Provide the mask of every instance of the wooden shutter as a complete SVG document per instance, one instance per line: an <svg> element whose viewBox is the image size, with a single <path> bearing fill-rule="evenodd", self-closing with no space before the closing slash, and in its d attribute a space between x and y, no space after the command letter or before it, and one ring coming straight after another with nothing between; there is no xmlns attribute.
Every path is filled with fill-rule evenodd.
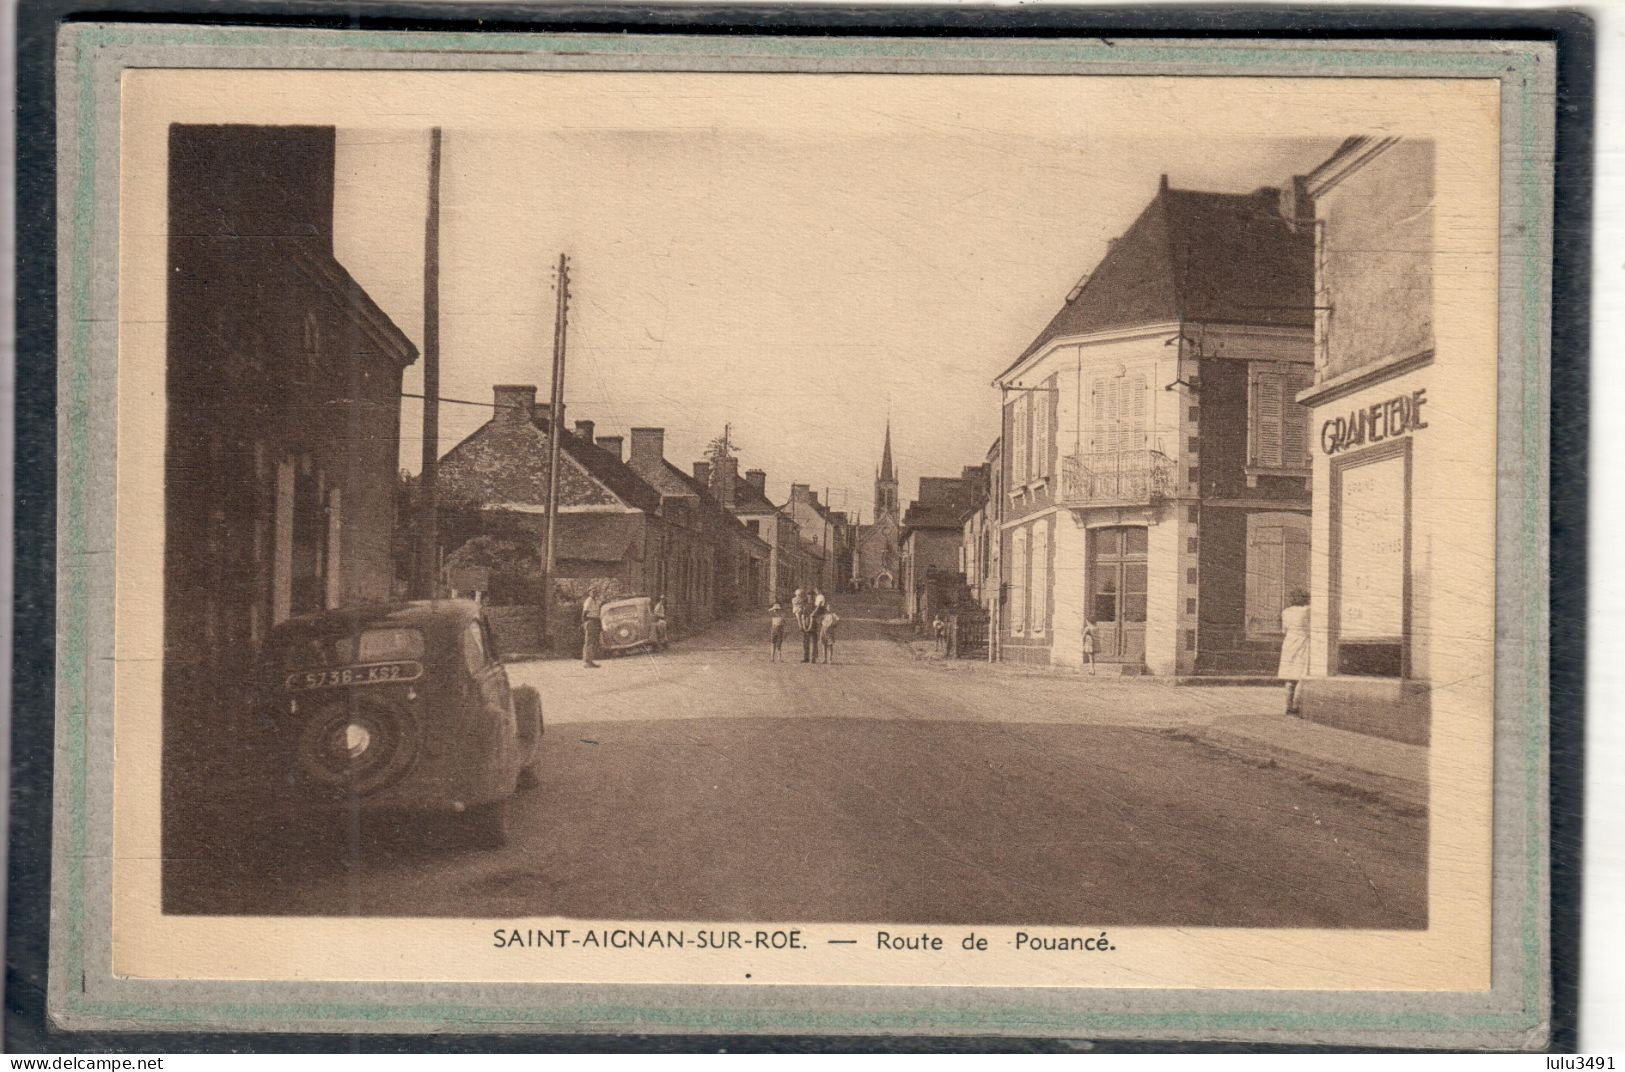
<svg viewBox="0 0 1625 1072"><path fill-rule="evenodd" d="M1041 520L1032 530L1031 571L1031 632L1036 635L1043 633L1046 625L1048 602L1048 521Z"/></svg>
<svg viewBox="0 0 1625 1072"><path fill-rule="evenodd" d="M1030 471L1029 466L1028 435L1029 428L1028 395L1024 392L1019 394L1012 407L1012 479L1015 484L1022 484L1026 482Z"/></svg>
<svg viewBox="0 0 1625 1072"><path fill-rule="evenodd" d="M1130 443L1125 444L1125 449L1138 450L1144 449L1148 445L1147 424L1147 381L1145 375L1139 374L1130 378L1129 385L1132 395Z"/></svg>
<svg viewBox="0 0 1625 1072"><path fill-rule="evenodd" d="M1282 586L1285 572L1283 537L1282 528L1277 524L1256 524L1254 518L1249 518L1245 573L1245 631L1249 638L1280 633L1279 615L1283 604Z"/></svg>
<svg viewBox="0 0 1625 1072"><path fill-rule="evenodd" d="M1033 473L1035 478L1042 478L1049 474L1049 468L1051 395L1046 391L1032 395L1031 409L1033 414ZM1047 379L1044 384L1047 389L1052 382Z"/></svg>
<svg viewBox="0 0 1625 1072"><path fill-rule="evenodd" d="M1306 370L1292 369L1283 375L1284 398L1283 402L1282 463L1285 468L1309 468L1310 462L1309 426L1310 420L1309 410L1295 401L1296 395L1310 385L1313 376Z"/></svg>
<svg viewBox="0 0 1625 1072"><path fill-rule="evenodd" d="M1110 449L1107 439L1107 425L1108 403L1107 386L1109 382L1103 378L1097 377L1092 381L1091 390L1090 453L1100 453Z"/></svg>
<svg viewBox="0 0 1625 1072"><path fill-rule="evenodd" d="M1284 408L1283 399L1284 384L1282 375L1274 371L1256 370L1254 378L1254 394L1253 414L1254 420L1252 465L1268 468L1280 468L1283 463Z"/></svg>
<svg viewBox="0 0 1625 1072"><path fill-rule="evenodd" d="M1026 559L1024 543L1026 534L1023 529L1012 532L1009 574L1009 617L1012 635L1024 635L1026 623Z"/></svg>

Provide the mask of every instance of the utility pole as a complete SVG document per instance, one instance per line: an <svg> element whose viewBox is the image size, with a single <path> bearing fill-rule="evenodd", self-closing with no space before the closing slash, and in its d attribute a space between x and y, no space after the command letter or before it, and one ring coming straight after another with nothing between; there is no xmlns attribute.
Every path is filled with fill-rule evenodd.
<svg viewBox="0 0 1625 1072"><path fill-rule="evenodd" d="M553 601L552 580L555 567L557 505L564 398L563 394L569 293L568 255L560 253L557 269L555 325L549 423L549 463L544 560L542 566L542 595L541 620L542 640L545 645L550 637L550 622Z"/></svg>
<svg viewBox="0 0 1625 1072"><path fill-rule="evenodd" d="M423 357L423 410L417 560L412 586L414 595L421 599L433 598L438 590L436 582L438 549L438 444L439 354L438 308L439 284L439 215L442 130L435 126L430 133L428 198L425 231Z"/></svg>

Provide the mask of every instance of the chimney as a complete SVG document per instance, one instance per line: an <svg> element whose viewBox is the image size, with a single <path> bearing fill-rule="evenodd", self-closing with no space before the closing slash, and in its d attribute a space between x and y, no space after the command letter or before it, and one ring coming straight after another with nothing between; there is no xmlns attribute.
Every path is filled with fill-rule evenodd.
<svg viewBox="0 0 1625 1072"><path fill-rule="evenodd" d="M791 489L791 502L799 502L808 500L810 493L810 486L807 484L792 484Z"/></svg>
<svg viewBox="0 0 1625 1072"><path fill-rule="evenodd" d="M618 462L623 460L623 448L624 440L622 436L614 435L598 437L595 444L602 450L614 456Z"/></svg>
<svg viewBox="0 0 1625 1072"><path fill-rule="evenodd" d="M766 475L765 471L758 469L747 470L744 475L746 480L756 488L757 490L765 495L765 485Z"/></svg>
<svg viewBox="0 0 1625 1072"><path fill-rule="evenodd" d="M1167 173L1162 173L1160 179L1159 192L1166 193L1169 189L1169 178Z"/></svg>
<svg viewBox="0 0 1625 1072"><path fill-rule="evenodd" d="M594 441L595 423L590 420L578 420L574 422L574 428L576 435L591 445Z"/></svg>
<svg viewBox="0 0 1625 1072"><path fill-rule="evenodd" d="M734 504L738 478L737 463L737 458L727 457L717 460L717 473L716 496L721 503L730 507Z"/></svg>
<svg viewBox="0 0 1625 1072"><path fill-rule="evenodd" d="M498 420L529 420L533 414L537 389L534 385L518 385L509 384L493 386L494 418Z"/></svg>
<svg viewBox="0 0 1625 1072"><path fill-rule="evenodd" d="M641 472L651 472L660 468L664 463L664 428L636 427L630 430L630 465Z"/></svg>
<svg viewBox="0 0 1625 1072"><path fill-rule="evenodd" d="M708 488L710 484L711 464L705 461L695 461L692 468L693 479L703 487Z"/></svg>

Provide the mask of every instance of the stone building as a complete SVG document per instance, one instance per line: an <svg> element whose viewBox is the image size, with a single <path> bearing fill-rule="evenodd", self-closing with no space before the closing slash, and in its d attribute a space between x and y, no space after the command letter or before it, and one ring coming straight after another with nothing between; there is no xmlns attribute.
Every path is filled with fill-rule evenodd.
<svg viewBox="0 0 1625 1072"><path fill-rule="evenodd" d="M1293 399L1312 374L1313 238L1281 218L1276 189L1229 194L1170 189L1165 175L1153 201L1072 291L1032 344L997 377L1002 399L1002 573L1006 591L999 645L1006 660L1078 665L1085 622L1095 623L1099 662L1161 674L1272 673L1280 645L1280 612L1291 591L1308 583L1309 415Z"/></svg>
<svg viewBox="0 0 1625 1072"><path fill-rule="evenodd" d="M759 468L744 472L744 478L736 483L731 509L750 533L766 543L768 550L768 564L764 592L768 602L779 602L787 606L795 588L810 585L816 580L802 554L800 529L784 510L772 503L765 493L767 473Z"/></svg>
<svg viewBox="0 0 1625 1072"><path fill-rule="evenodd" d="M183 794L226 779L219 752L246 720L257 660L272 627L292 615L391 597L402 370L418 357L413 345L336 259L333 248L334 128L177 125L170 127L164 565L164 835L206 821Z"/></svg>
<svg viewBox="0 0 1625 1072"><path fill-rule="evenodd" d="M876 471L872 522L856 526L853 539L851 577L861 588L896 589L900 587L901 545L901 513L898 496L898 484L893 465L890 426L887 422L882 459Z"/></svg>
<svg viewBox="0 0 1625 1072"><path fill-rule="evenodd" d="M964 574L970 596L986 613L990 627L990 638L996 641L1001 589L998 551L1000 547L1001 497L1000 480L1002 476L1000 441L995 439L985 455L983 491L964 520L961 529L960 571ZM990 650L990 657L996 656L996 650Z"/></svg>
<svg viewBox="0 0 1625 1072"><path fill-rule="evenodd" d="M915 622L927 621L947 604L956 603L963 594L966 581L960 569L964 522L976 510L987 495L986 473L982 466L965 467L960 477L921 477L918 496L905 511L901 525L900 586L904 594L904 613Z"/></svg>
<svg viewBox="0 0 1625 1072"><path fill-rule="evenodd" d="M595 439L591 421L577 421L574 431L560 430L559 498L551 586L559 608L556 626L574 628L573 606L587 586L596 584L610 597L661 592L667 535L660 494ZM444 556L453 560L464 543L481 535L517 541L526 559L544 554L550 461L550 424L545 407L536 406L536 388L531 385L498 385L493 388L493 417L442 456L439 469L439 493L449 512L442 538ZM539 601L547 596L540 591L523 594L523 602Z"/></svg>

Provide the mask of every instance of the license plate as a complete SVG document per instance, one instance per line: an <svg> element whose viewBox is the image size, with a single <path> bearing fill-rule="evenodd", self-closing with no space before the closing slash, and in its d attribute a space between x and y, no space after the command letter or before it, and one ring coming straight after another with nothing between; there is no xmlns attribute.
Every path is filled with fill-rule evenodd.
<svg viewBox="0 0 1625 1072"><path fill-rule="evenodd" d="M299 671L286 676L285 689L291 692L308 690L410 682L419 679L424 671L421 664L414 661L396 661L326 669Z"/></svg>

